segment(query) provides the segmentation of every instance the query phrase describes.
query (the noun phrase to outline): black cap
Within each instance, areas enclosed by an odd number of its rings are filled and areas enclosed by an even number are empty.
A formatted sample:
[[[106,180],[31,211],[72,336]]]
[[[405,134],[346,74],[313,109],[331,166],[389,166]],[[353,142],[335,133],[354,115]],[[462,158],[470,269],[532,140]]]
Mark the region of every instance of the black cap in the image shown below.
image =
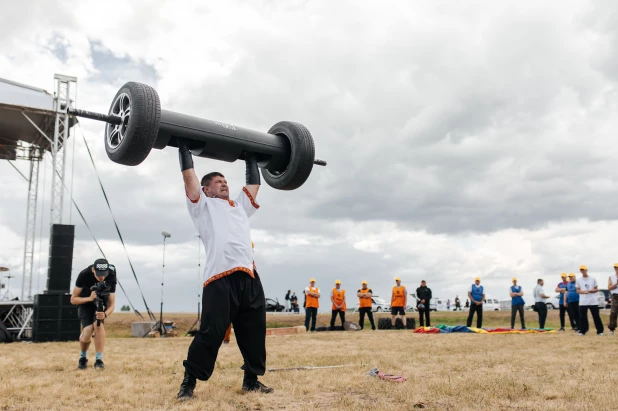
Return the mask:
[[[105,277],[108,275],[109,271],[109,264],[107,260],[105,259],[98,259],[94,262],[93,266],[96,275],[100,277]]]

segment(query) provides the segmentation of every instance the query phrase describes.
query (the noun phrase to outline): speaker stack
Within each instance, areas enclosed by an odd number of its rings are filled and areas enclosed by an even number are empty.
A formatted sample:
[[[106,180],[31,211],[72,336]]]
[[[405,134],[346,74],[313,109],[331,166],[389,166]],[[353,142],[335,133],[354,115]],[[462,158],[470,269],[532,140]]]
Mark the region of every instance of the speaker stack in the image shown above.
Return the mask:
[[[47,284],[47,289],[41,294],[34,296],[33,330],[32,338],[35,342],[58,341],[74,341],[79,339],[80,331],[80,325],[77,312],[78,308],[70,303],[70,286],[72,266],[74,235],[74,226],[54,224],[51,228]]]
[[[78,341],[81,330],[78,315],[78,307],[70,303],[71,294],[38,294],[34,298],[33,341],[37,342],[60,341]]]
[[[53,224],[51,228],[48,268],[47,289],[45,293],[50,294],[65,293],[69,292],[70,288],[74,240],[74,232],[75,226],[71,225],[65,225]]]

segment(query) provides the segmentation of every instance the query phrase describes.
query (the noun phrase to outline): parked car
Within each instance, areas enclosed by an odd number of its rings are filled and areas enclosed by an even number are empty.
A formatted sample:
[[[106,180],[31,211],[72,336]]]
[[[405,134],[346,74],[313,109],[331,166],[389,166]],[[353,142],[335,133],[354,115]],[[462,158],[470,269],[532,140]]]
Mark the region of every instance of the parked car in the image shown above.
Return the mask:
[[[390,312],[390,304],[386,301],[383,299],[376,296],[375,296],[373,297],[372,298],[372,311],[375,312]],[[354,312],[358,312],[359,307],[359,303],[357,303]]]
[[[545,301],[548,310],[557,309],[560,307],[559,302],[559,298],[560,294],[557,293]],[[600,290],[597,294],[599,308],[608,308],[606,304],[606,299],[604,291],[609,291],[607,290]],[[535,306],[533,302],[529,307]]]
[[[430,311],[448,311],[446,303],[446,300],[444,300],[440,298],[432,298],[430,301]]]
[[[498,299],[490,298],[486,298],[483,304],[483,311],[500,311],[500,303]]]
[[[265,300],[266,304],[266,311],[269,312],[283,312],[285,308],[285,306],[281,305],[278,301],[278,299],[274,300],[270,298],[266,298]]]
[[[415,305],[407,305],[405,311],[408,312],[416,312],[419,310],[417,310]]]
[[[600,295],[602,293],[604,297],[605,304],[604,304],[603,308],[608,309],[612,308],[611,307],[611,291],[606,289],[600,289],[599,291]]]

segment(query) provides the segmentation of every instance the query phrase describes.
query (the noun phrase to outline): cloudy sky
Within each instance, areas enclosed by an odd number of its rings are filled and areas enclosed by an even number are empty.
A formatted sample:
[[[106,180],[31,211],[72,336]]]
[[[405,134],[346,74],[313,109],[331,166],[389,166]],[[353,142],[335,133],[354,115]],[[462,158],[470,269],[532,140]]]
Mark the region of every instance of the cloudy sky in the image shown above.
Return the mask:
[[[303,187],[289,193],[262,186],[258,199],[262,207],[251,219],[256,264],[262,276],[267,296],[282,299],[288,288],[300,293],[312,275],[323,290],[330,290],[335,279],[341,279],[345,288],[354,292],[365,278],[377,294],[387,297],[396,275],[414,290],[424,278],[438,297],[463,296],[475,276],[480,276],[488,295],[504,299],[512,276],[518,277],[529,297],[538,276],[553,287],[562,272],[574,272],[584,263],[604,287],[618,255],[614,234],[618,228],[618,168],[613,160],[618,152],[614,145],[618,114],[618,6],[614,1],[497,2],[493,1],[445,2],[370,1],[202,2],[142,1],[95,1],[42,3],[24,0],[4,9],[0,21],[0,77],[52,91],[54,72],[78,77],[77,107],[106,113],[117,90],[128,80],[155,86],[165,109],[265,131],[281,119],[304,123],[315,139],[316,157],[329,161],[327,168],[317,167]],[[165,307],[173,311],[195,311],[198,286],[198,242],[186,206],[175,149],[154,150],[140,167],[126,167],[111,162],[104,151],[102,123],[85,120],[75,130],[74,196],[138,310],[144,307],[82,141],[82,132],[89,143],[150,308],[159,310],[163,230],[173,233],[166,250]],[[0,264],[12,268],[14,294],[20,294],[27,183],[6,161],[0,162]],[[46,192],[40,191],[44,227],[41,248],[37,226],[36,286],[45,287],[48,236],[50,164],[46,161]],[[71,217],[77,231],[73,276],[101,255],[75,211]],[[226,175],[234,193],[244,184],[244,162],[226,163],[197,158],[197,174],[218,170]],[[25,174],[27,162],[15,163]],[[127,303],[119,292],[119,305]]]

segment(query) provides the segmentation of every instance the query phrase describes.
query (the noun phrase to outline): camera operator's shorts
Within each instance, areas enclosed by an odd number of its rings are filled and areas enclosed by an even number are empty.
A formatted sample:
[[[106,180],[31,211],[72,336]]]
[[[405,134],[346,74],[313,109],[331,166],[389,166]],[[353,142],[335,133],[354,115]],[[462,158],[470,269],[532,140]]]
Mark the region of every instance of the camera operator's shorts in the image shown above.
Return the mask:
[[[93,304],[84,304],[78,306],[78,317],[83,328],[90,326],[96,321],[96,306]],[[100,320],[102,324],[105,320]]]
[[[395,316],[396,315],[401,315],[405,316],[405,312],[404,307],[391,307],[391,315]]]

